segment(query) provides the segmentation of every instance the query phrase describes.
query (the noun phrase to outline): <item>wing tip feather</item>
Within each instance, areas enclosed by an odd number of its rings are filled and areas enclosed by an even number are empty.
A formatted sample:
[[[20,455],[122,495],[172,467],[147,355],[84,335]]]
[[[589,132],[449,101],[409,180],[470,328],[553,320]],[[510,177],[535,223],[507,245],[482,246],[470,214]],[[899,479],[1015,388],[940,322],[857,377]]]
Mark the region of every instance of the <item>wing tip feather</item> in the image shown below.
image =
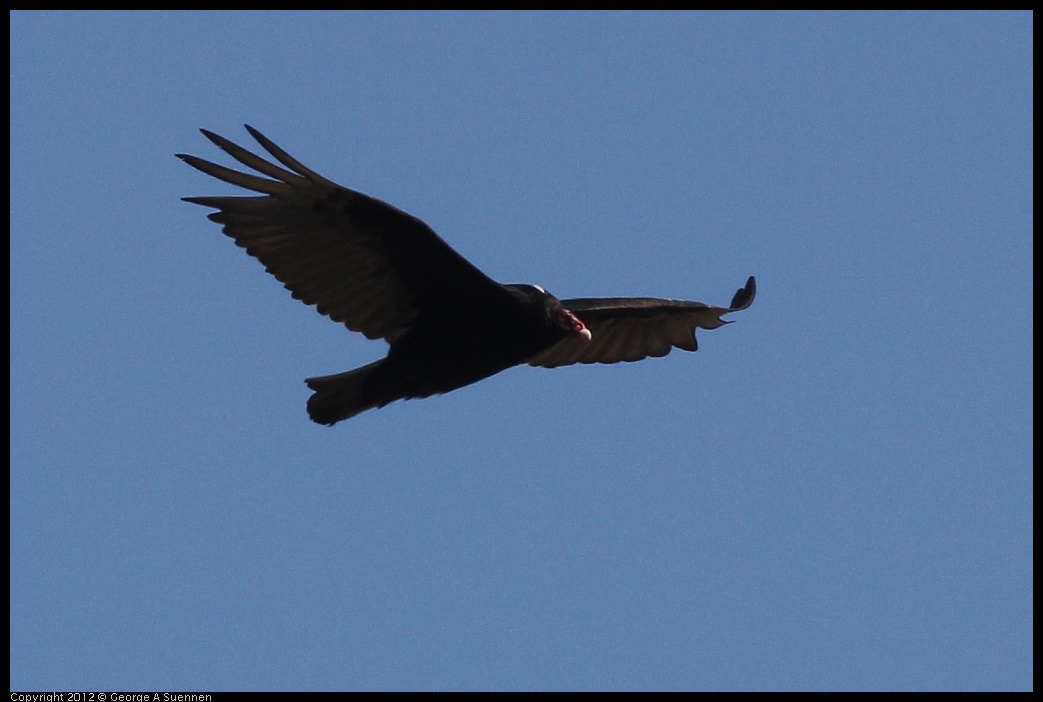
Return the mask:
[[[739,289],[734,295],[729,307],[730,312],[740,311],[748,308],[752,303],[756,295],[756,280],[754,276],[750,276],[747,281],[744,287]]]

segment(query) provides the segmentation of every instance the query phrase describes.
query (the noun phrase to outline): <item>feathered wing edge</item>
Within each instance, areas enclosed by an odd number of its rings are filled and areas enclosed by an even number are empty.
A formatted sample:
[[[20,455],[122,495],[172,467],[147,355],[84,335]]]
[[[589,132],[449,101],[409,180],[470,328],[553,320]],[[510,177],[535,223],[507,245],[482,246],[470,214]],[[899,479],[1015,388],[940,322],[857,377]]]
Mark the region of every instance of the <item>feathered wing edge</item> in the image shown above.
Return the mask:
[[[751,276],[743,287],[736,292],[728,308],[710,306],[699,302],[645,298],[588,298],[562,301],[563,305],[575,314],[591,330],[592,338],[587,344],[571,338],[564,339],[548,349],[527,360],[529,365],[551,368],[578,363],[609,363],[637,361],[649,357],[660,357],[669,353],[673,347],[694,352],[698,347],[695,335],[696,328],[715,329],[730,322],[721,316],[749,308],[756,295],[756,279]]]
[[[333,188],[342,187],[306,167],[279,147],[257,130],[248,125],[244,125],[253,138],[274,158],[290,171],[283,169],[225,138],[206,129],[199,129],[202,134],[237,161],[245,166],[277,180],[269,180],[250,174],[237,171],[188,154],[175,155],[199,170],[220,180],[257,192],[273,195],[290,193],[294,185],[299,187],[311,184],[319,184]],[[208,206],[216,206],[211,201],[225,198],[195,197],[185,197],[185,201]]]
[[[359,230],[347,216],[335,220],[315,209],[319,200],[333,200],[344,206],[357,202],[373,202],[375,207],[391,207],[329,181],[299,162],[254,128],[246,125],[247,130],[281,167],[219,135],[204,129],[199,130],[212,142],[241,164],[275,181],[253,173],[241,172],[185,153],[176,156],[202,172],[224,182],[258,192],[261,196],[209,196],[181,198],[188,202],[218,209],[207,217],[223,226],[223,231],[289,289],[293,297],[316,307],[318,312],[370,338],[395,336],[416,314],[411,295],[396,274],[390,257],[380,249],[372,233]]]
[[[756,281],[754,276],[750,276],[745,285],[736,292],[726,312],[734,312],[747,309],[752,303],[756,295]]]
[[[200,130],[208,139],[253,173],[240,172],[185,153],[177,155],[189,165],[219,180],[262,194],[258,196],[211,196],[182,198],[188,202],[218,209],[207,217],[223,226],[223,232],[253,256],[299,300],[315,307],[319,313],[371,338],[398,339],[423,308],[436,308],[451,296],[461,300],[471,295],[497,295],[501,287],[449,246],[423,221],[375,198],[333,183],[300,163],[249,124],[245,128],[274,159],[274,163],[208,130]]]

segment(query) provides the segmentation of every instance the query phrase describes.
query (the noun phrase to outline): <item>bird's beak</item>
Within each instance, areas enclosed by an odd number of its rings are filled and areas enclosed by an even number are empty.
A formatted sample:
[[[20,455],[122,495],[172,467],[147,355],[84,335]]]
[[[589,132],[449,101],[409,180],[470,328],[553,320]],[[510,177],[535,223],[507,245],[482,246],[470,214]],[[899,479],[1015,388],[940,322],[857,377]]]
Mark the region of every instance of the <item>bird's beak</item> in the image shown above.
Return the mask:
[[[585,342],[589,342],[592,337],[590,330],[569,310],[559,305],[553,310],[553,314],[555,322],[570,335],[582,338]]]
[[[565,319],[563,321],[564,325],[569,329],[570,333],[581,338],[586,342],[590,341],[592,337],[590,330],[569,310],[563,309]]]

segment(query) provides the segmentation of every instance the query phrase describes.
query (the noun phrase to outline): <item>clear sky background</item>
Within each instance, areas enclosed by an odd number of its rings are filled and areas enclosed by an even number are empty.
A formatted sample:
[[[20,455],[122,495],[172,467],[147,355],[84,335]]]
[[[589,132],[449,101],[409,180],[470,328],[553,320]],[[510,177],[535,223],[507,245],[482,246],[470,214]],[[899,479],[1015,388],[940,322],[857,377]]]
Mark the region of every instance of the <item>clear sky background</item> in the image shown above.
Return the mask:
[[[17,690],[654,689],[1028,689],[1032,688],[1032,30],[1030,13],[834,14],[16,13],[11,16],[11,686]],[[724,304],[751,273],[759,278],[759,299],[730,326],[700,335],[700,352],[617,366],[518,368],[440,398],[396,403],[329,429],[307,421],[305,377],[350,369],[383,356],[386,346],[349,332],[297,302],[183,196],[236,192],[174,159],[175,151],[230,162],[195,130],[204,126],[248,146],[247,121],[319,173],[412,212],[498,281],[538,283],[560,297],[655,295]]]

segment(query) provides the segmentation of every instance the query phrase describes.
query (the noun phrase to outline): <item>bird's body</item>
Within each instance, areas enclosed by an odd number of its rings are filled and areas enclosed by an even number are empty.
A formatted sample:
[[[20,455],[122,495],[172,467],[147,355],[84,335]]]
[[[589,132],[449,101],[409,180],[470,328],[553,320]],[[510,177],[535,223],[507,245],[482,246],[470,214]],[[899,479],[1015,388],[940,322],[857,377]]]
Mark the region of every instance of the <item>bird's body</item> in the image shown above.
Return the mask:
[[[390,344],[386,358],[351,371],[306,380],[314,393],[307,405],[312,420],[329,425],[398,399],[426,397],[460,388],[521,363],[549,367],[574,363],[610,363],[664,355],[673,347],[696,350],[695,327],[714,329],[726,323],[720,315],[749,307],[756,292],[752,276],[726,309],[701,303],[650,298],[595,298],[560,301],[536,286],[497,284],[453,250],[422,221],[383,202],[335,184],[306,168],[254,129],[246,128],[281,165],[276,165],[211,132],[202,133],[237,160],[269,178],[239,172],[186,154],[177,155],[204,173],[264,195],[247,197],[192,197],[185,200],[217,209],[209,218],[224,225],[223,231],[259,261],[299,299],[316,307],[319,312],[372,339],[383,338]]]

